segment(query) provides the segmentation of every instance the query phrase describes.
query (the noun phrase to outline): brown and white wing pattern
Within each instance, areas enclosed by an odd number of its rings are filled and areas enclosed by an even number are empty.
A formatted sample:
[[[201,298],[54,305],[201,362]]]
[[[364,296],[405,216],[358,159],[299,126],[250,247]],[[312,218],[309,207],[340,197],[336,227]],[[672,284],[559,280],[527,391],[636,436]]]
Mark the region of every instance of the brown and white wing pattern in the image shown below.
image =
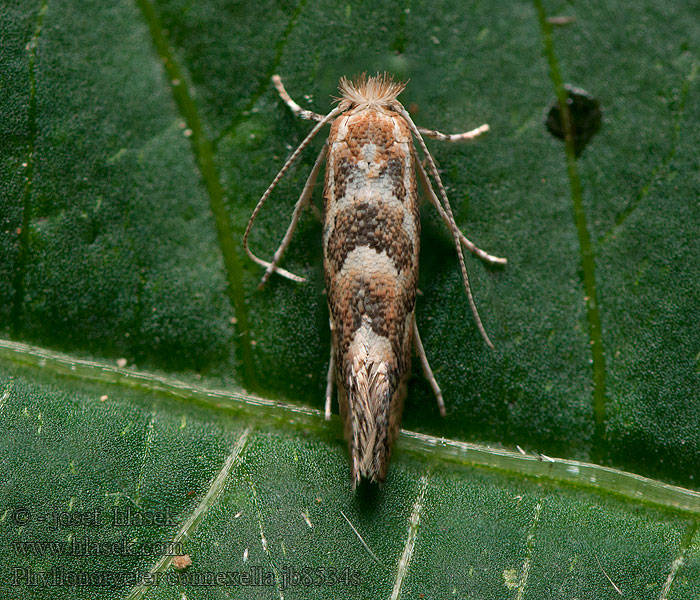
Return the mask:
[[[339,403],[349,447],[353,484],[363,478],[381,482],[385,478],[392,446],[398,433],[410,369],[410,355],[418,270],[420,225],[411,131],[401,116],[380,106],[359,106],[339,117],[333,123],[328,141],[328,156],[324,194],[324,221],[323,242],[325,275],[331,322]]]

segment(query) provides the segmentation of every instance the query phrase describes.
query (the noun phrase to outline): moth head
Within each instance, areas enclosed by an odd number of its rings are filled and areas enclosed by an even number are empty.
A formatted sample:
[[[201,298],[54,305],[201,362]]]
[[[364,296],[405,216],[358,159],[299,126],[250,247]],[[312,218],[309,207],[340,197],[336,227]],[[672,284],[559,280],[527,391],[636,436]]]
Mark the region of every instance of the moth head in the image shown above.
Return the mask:
[[[389,108],[398,103],[397,97],[406,87],[406,82],[395,81],[392,75],[385,72],[370,76],[363,73],[351,80],[344,77],[340,78],[339,87],[341,97],[336,99],[345,109],[354,108],[384,107]]]

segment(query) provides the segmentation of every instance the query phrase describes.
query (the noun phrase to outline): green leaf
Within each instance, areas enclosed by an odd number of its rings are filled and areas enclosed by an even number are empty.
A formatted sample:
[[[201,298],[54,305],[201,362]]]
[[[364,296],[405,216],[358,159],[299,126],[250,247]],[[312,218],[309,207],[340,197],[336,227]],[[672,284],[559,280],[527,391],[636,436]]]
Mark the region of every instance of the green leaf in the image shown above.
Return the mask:
[[[699,493],[596,465],[493,449],[404,431],[386,487],[351,493],[339,419],[325,427],[321,412],[205,388],[7,342],[2,344],[2,357],[15,363],[0,380],[2,420],[8,433],[2,443],[11,485],[3,487],[3,564],[9,565],[4,584],[31,597],[73,597],[77,588],[86,597],[218,597],[230,592],[239,597],[400,597],[524,597],[547,597],[554,590],[566,597],[610,597],[615,586],[631,597],[691,597],[700,583],[700,548],[695,537],[700,504]],[[172,553],[190,555],[193,567],[179,574],[171,567]],[[163,519],[166,523],[144,526],[138,518]],[[259,584],[240,582],[242,572]],[[83,575],[90,582],[71,587]]]
[[[691,2],[624,4],[409,2],[241,2],[141,0],[122,3],[10,0],[0,10],[0,323],[0,412],[1,420],[3,581],[10,593],[30,597],[231,597],[419,597],[617,597],[691,598],[698,590],[698,497],[694,475],[700,465],[700,336],[696,319],[700,295],[698,182],[700,29]],[[447,401],[448,419],[442,419],[416,359],[401,440],[385,489],[352,494],[340,426],[320,418],[330,341],[322,271],[321,225],[311,212],[303,216],[283,263],[308,281],[298,285],[278,277],[257,292],[261,270],[245,258],[240,241],[251,211],[281,165],[312,127],[290,114],[269,82],[276,72],[302,107],[327,113],[339,76],[385,69],[411,81],[402,99],[420,125],[453,133],[489,122],[491,134],[469,146],[429,142],[461,228],[481,247],[510,261],[500,270],[467,258],[475,298],[496,351],[484,347],[471,319],[450,237],[429,206],[424,206],[418,323],[430,362]],[[195,564],[186,573],[246,571],[257,565],[273,578],[270,586],[86,586],[11,586],[12,568],[173,572],[163,551],[124,556],[99,551],[90,556],[21,555],[14,541],[66,541],[82,537],[99,542],[180,542]],[[544,115],[567,83],[588,90],[602,106],[603,126],[578,158],[544,128]],[[278,245],[322,139],[317,139],[278,186],[250,236],[255,252],[270,257]],[[167,526],[128,527],[15,523],[17,506],[35,515],[135,509],[168,513]],[[335,568],[350,582],[342,587],[283,585],[285,572]]]

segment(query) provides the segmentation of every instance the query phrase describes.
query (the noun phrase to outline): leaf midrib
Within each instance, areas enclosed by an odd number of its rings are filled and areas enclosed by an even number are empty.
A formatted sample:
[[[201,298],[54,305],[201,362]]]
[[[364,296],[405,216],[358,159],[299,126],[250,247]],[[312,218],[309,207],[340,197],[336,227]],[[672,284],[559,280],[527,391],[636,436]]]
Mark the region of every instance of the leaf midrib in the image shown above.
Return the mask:
[[[628,501],[660,507],[700,519],[700,492],[610,467],[572,460],[515,452],[474,443],[448,439],[402,429],[399,448],[423,457],[431,457],[439,461],[481,467],[522,477],[545,478],[556,483],[587,488],[599,493],[616,495]],[[341,440],[341,429],[337,416],[328,426],[323,418],[323,412],[315,408],[254,396],[239,391],[219,390],[195,385],[164,376],[118,367],[112,364],[75,358],[63,353],[0,338],[0,361],[85,382],[99,382],[102,386],[129,387],[152,393],[158,393],[200,404],[210,409],[240,412],[264,422],[280,424],[328,433],[328,427],[334,428],[337,439]]]

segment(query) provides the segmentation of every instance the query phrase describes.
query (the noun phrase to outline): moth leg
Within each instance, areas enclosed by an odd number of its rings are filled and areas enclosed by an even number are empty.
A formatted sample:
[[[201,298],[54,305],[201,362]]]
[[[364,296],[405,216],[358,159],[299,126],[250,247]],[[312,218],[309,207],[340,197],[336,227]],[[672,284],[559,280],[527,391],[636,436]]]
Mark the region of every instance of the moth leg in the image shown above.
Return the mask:
[[[427,174],[417,155],[413,154],[420,180],[424,190],[431,202],[439,212],[442,219],[448,228],[453,229],[447,215],[440,203],[428,179]],[[458,229],[457,230],[461,244],[471,253],[487,263],[503,265],[507,264],[507,259],[490,255],[478,247],[472,242]]]
[[[449,228],[452,235],[459,263],[465,290],[474,321],[483,339],[490,348],[495,349],[487,334],[480,317],[472,294],[460,239],[460,231],[456,224],[448,198],[435,163],[420,132],[406,110],[401,104],[397,103],[394,109],[405,119],[416,139],[428,162],[428,166],[440,193],[440,199],[449,222]]]
[[[441,416],[446,417],[446,412],[443,397],[439,386],[435,378],[431,369],[423,346],[420,337],[415,317],[414,314],[413,323],[413,338],[415,349],[420,359],[424,374],[431,386],[436,397],[439,410]]]
[[[302,211],[306,204],[310,202],[316,179],[327,152],[327,146],[325,143],[316,160],[294,209],[291,221],[289,225],[286,233],[280,245],[274,254],[272,262],[266,264],[267,268],[258,287],[263,287],[273,272],[277,272],[284,276],[296,281],[304,281],[304,279],[294,275],[290,278],[287,272],[277,266],[284,251],[288,247]]]
[[[419,127],[418,128],[421,134],[427,137],[441,141],[456,142],[471,140],[489,131],[489,124],[484,124],[470,131],[456,134],[445,134],[438,131]]]
[[[286,90],[279,75],[273,75],[272,80],[281,98],[287,105],[295,115],[303,119],[319,121],[323,120],[325,116],[308,110],[302,109],[289,95]]]
[[[324,125],[341,113],[346,108],[338,106],[326,115],[311,131],[287,160],[275,177],[256,205],[252,213],[243,236],[243,246],[249,258],[258,264],[267,268],[272,264],[257,257],[250,249],[248,243],[248,237],[257,216],[270,195],[289,168]],[[295,281],[304,282],[304,278],[295,275],[281,268],[272,268],[280,274]],[[318,173],[318,167],[314,164],[314,168]],[[301,195],[305,194],[307,185]],[[326,150],[325,144],[322,153]],[[316,162],[320,165],[318,158]]]
[[[335,355],[333,347],[331,347],[329,366],[327,377],[327,384],[325,398],[325,420],[329,421],[331,418],[332,398],[334,383],[335,359]]]

